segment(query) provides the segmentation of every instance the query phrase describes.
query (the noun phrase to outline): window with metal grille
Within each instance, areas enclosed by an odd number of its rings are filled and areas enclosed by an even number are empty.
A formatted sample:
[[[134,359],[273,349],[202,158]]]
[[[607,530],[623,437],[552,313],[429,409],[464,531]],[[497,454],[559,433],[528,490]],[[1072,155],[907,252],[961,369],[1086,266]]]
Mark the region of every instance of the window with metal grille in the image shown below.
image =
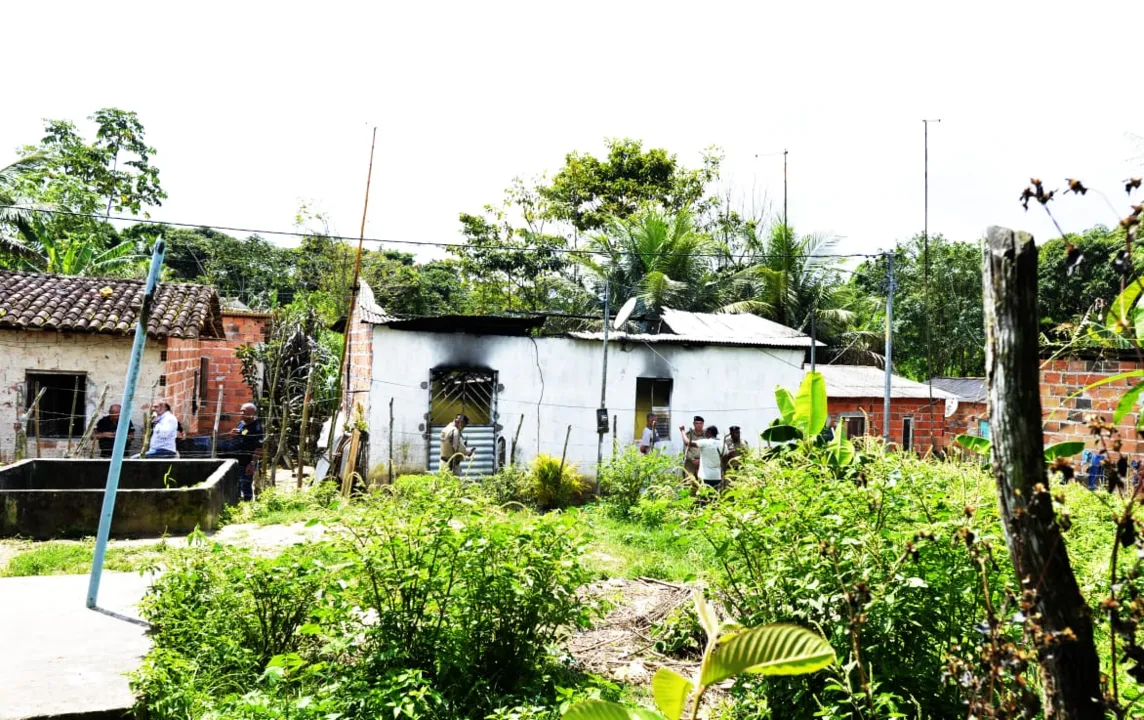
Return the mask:
[[[450,368],[434,370],[431,375],[430,421],[432,425],[443,426],[453,421],[458,414],[468,415],[470,425],[493,425],[493,406],[496,390],[496,374],[494,370]]]
[[[71,436],[77,439],[83,434],[86,424],[86,373],[59,373],[27,372],[26,377],[26,394],[25,407],[30,409],[35,398],[44,390],[38,405],[39,436],[49,438],[65,438]],[[31,412],[28,418],[28,436],[33,437],[37,431],[37,412]]]
[[[673,388],[673,380],[661,378],[636,378],[636,402],[635,437],[640,438],[646,425],[646,414],[653,411],[656,415],[656,433],[659,438],[670,438],[672,425],[671,414],[671,396]]]

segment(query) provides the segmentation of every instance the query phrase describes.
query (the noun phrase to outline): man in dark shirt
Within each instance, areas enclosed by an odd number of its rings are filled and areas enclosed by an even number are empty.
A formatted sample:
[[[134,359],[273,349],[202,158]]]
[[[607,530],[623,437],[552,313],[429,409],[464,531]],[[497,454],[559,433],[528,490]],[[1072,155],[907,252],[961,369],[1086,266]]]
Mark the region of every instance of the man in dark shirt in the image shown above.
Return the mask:
[[[243,500],[249,501],[253,499],[254,454],[263,446],[264,434],[263,425],[257,417],[257,407],[252,403],[245,403],[242,407],[242,420],[230,433],[229,439],[224,442],[220,449],[220,456],[236,459],[240,469],[240,493]]]
[[[114,440],[121,414],[121,407],[118,403],[109,407],[108,414],[98,420],[94,429],[94,435],[97,439],[100,451],[100,458],[112,458]],[[129,419],[128,436],[128,447],[134,438],[135,428]]]

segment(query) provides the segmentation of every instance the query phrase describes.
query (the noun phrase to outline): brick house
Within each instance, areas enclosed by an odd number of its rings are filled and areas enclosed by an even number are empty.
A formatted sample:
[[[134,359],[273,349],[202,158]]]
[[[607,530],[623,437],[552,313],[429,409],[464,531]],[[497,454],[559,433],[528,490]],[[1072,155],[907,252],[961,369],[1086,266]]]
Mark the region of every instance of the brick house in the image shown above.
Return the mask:
[[[876,367],[847,365],[817,365],[816,370],[821,373],[826,381],[829,413],[842,426],[846,427],[847,437],[868,436],[882,437],[884,424],[885,370]],[[932,389],[932,407],[930,386],[895,375],[891,376],[890,441],[902,448],[924,453],[934,447],[940,450],[949,443],[945,421],[946,403],[952,396],[936,387]],[[933,430],[931,443],[931,416]]]
[[[947,393],[953,397],[947,400],[946,407],[948,415],[945,420],[946,430],[951,440],[958,435],[970,433],[971,427],[976,433],[985,437],[989,437],[988,404],[988,391],[986,379],[982,377],[957,378],[953,377],[937,377],[930,380],[934,387]]]
[[[39,405],[39,453],[46,458],[66,454],[69,433],[75,442],[95,416],[120,401],[144,284],[139,280],[94,278],[0,271],[0,345],[5,350],[0,366],[0,457],[13,457],[20,416],[42,388],[44,392]],[[234,353],[239,345],[260,341],[267,317],[256,313],[223,313],[216,290],[204,285],[163,283],[157,289],[131,418],[139,431],[132,452],[137,451],[150,400],[165,398],[190,434],[210,434],[219,384],[224,386],[224,416],[228,421],[251,396]],[[26,421],[28,455],[37,453],[35,416]],[[220,423],[220,431],[232,426]]]
[[[1119,379],[1085,392],[1086,387],[1119,374],[1142,369],[1144,365],[1132,352],[1103,350],[1050,357],[1041,363],[1041,396],[1044,430],[1044,442],[1048,444],[1070,440],[1086,440],[1090,437],[1086,417],[1094,414],[1109,422],[1122,395],[1140,380],[1135,378]],[[1135,454],[1144,451],[1144,443],[1136,429],[1139,412],[1127,413],[1118,426],[1124,453]]]

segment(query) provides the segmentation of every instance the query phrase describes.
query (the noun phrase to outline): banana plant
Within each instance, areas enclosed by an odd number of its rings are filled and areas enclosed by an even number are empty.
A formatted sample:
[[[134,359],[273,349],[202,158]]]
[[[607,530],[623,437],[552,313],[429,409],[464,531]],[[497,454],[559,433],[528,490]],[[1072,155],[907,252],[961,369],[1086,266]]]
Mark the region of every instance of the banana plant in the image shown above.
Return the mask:
[[[1072,456],[1083,451],[1085,447],[1084,441],[1066,441],[1047,446],[1043,449],[1045,462],[1050,463],[1058,459]],[[991,441],[983,437],[961,434],[955,438],[956,444],[968,451],[984,456],[988,456],[991,450]]]
[[[745,628],[733,622],[720,622],[713,608],[704,597],[701,590],[696,590],[694,597],[697,616],[709,639],[697,675],[690,679],[662,666],[652,678],[652,695],[659,712],[598,700],[583,701],[569,708],[563,715],[563,720],[680,720],[685,717],[694,720],[698,717],[699,706],[704,693],[714,684],[743,673],[766,675],[796,675],[813,673],[835,663],[835,653],[823,636],[798,626],[787,624],[771,624],[754,628]]]
[[[784,443],[794,440],[812,440],[820,434],[825,426],[828,418],[826,384],[823,376],[817,372],[808,372],[804,378],[796,395],[792,396],[786,388],[776,387],[776,401],[780,414],[780,419],[763,431],[762,437],[769,442]]]

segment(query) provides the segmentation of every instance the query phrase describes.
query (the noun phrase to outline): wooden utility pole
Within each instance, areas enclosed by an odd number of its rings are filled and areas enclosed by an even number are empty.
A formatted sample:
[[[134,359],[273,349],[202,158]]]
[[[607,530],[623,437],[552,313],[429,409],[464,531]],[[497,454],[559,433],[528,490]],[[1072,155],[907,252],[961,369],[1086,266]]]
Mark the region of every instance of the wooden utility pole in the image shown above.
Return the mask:
[[[999,227],[989,227],[984,272],[984,294],[986,337],[986,361],[989,390],[989,415],[992,426],[992,460],[999,495],[1002,524],[1012,561],[1024,590],[1033,592],[1041,626],[1048,636],[1061,639],[1037,647],[1045,717],[1049,720],[1105,718],[1091,611],[1079,589],[1054,512],[1043,450],[1042,411],[1040,393],[1037,287],[1037,251],[1031,235]]]

